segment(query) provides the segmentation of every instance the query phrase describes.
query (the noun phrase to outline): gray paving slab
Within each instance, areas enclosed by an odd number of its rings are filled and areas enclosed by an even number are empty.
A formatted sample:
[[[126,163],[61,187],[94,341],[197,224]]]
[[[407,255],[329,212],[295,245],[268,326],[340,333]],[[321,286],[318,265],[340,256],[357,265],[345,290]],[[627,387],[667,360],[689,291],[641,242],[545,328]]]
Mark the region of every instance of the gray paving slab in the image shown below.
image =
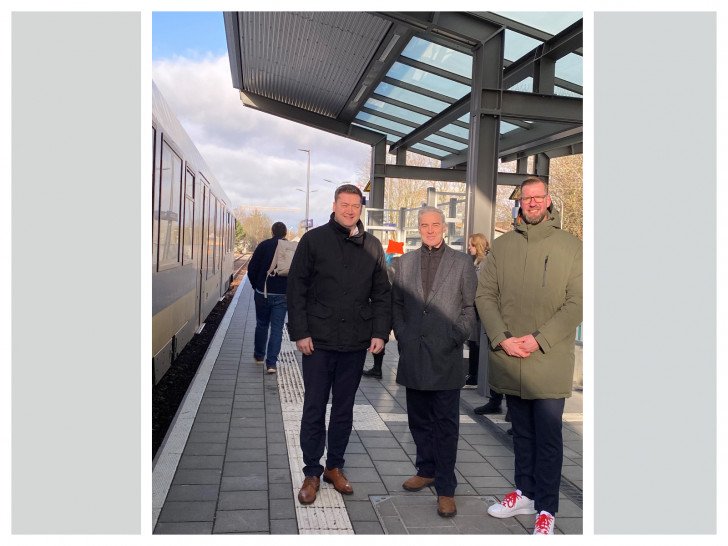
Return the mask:
[[[269,496],[265,489],[260,491],[226,491],[220,492],[219,497],[218,510],[228,511],[241,510],[263,510],[268,508],[269,504]]]
[[[384,530],[379,522],[361,521],[353,521],[352,523],[353,529],[356,535],[375,535],[384,534]]]
[[[179,535],[212,534],[213,523],[211,522],[192,522],[170,523],[159,522],[154,530],[154,534],[167,535]]]
[[[289,497],[285,499],[271,499],[269,503],[270,517],[271,520],[281,520],[296,519],[296,513],[293,499]]]
[[[167,501],[182,501],[186,502],[193,501],[217,501],[219,492],[219,486],[215,484],[211,485],[201,484],[199,485],[175,485],[170,488],[166,498]]]
[[[266,461],[268,459],[267,450],[264,448],[258,448],[256,449],[230,449],[226,452],[225,459],[228,462]]]
[[[298,534],[298,524],[296,518],[280,520],[270,520],[270,534]]]
[[[167,501],[164,506],[159,517],[159,522],[190,522],[213,521],[216,505],[216,501]]]
[[[270,528],[270,522],[267,510],[236,510],[234,511],[218,511],[216,514],[213,533],[236,533],[269,532]]]

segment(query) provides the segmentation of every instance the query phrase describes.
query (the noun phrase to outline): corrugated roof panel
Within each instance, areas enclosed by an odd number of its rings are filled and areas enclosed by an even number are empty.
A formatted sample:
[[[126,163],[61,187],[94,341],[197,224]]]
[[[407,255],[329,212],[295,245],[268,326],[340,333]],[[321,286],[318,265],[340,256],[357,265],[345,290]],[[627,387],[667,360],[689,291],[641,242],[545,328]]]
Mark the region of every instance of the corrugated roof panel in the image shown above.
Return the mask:
[[[273,12],[250,13],[244,12],[241,17],[241,39],[243,82],[246,91],[335,118],[344,106],[390,26],[389,22],[366,13],[348,12],[337,13]]]

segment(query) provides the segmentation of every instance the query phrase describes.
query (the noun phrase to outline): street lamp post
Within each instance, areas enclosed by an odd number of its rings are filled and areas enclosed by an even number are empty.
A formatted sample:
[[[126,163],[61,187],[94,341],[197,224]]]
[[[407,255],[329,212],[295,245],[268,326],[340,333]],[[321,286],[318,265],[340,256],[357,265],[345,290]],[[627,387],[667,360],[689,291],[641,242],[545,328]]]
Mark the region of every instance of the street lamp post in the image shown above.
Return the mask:
[[[305,220],[306,224],[305,231],[308,232],[309,222],[309,203],[310,181],[310,149],[299,149],[297,150],[305,152],[308,154],[307,171],[306,197],[306,215]]]

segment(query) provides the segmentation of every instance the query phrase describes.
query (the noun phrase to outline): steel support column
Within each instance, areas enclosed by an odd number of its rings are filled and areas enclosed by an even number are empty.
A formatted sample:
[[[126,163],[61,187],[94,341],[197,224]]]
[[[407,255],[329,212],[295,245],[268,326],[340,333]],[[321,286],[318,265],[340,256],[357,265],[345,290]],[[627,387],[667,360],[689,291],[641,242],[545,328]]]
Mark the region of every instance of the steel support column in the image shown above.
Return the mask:
[[[493,240],[498,169],[498,159],[502,86],[504,33],[501,32],[473,52],[473,89],[470,106],[470,125],[466,190],[467,196],[465,226],[465,236],[478,232],[485,234],[489,241]]]
[[[369,207],[377,209],[384,209],[384,203],[385,174],[386,162],[386,138],[382,138],[381,140],[372,146],[372,160],[370,174],[370,181],[371,187],[370,194]],[[374,225],[382,225],[383,219],[383,212],[375,212],[370,215],[370,223]]]

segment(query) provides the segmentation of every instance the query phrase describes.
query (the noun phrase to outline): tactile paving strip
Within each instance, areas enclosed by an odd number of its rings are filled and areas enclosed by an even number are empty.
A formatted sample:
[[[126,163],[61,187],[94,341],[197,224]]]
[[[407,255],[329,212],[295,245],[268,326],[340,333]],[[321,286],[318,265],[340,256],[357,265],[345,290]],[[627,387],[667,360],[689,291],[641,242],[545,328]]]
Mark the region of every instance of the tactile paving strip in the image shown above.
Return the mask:
[[[292,479],[293,495],[296,499],[304,478],[302,470],[304,465],[299,440],[304,388],[301,373],[294,355],[295,348],[284,327],[282,344],[277,364],[277,377],[290,467]],[[297,520],[300,534],[355,534],[342,497],[333,487],[322,480],[316,500],[312,504],[304,506],[295,500]]]

